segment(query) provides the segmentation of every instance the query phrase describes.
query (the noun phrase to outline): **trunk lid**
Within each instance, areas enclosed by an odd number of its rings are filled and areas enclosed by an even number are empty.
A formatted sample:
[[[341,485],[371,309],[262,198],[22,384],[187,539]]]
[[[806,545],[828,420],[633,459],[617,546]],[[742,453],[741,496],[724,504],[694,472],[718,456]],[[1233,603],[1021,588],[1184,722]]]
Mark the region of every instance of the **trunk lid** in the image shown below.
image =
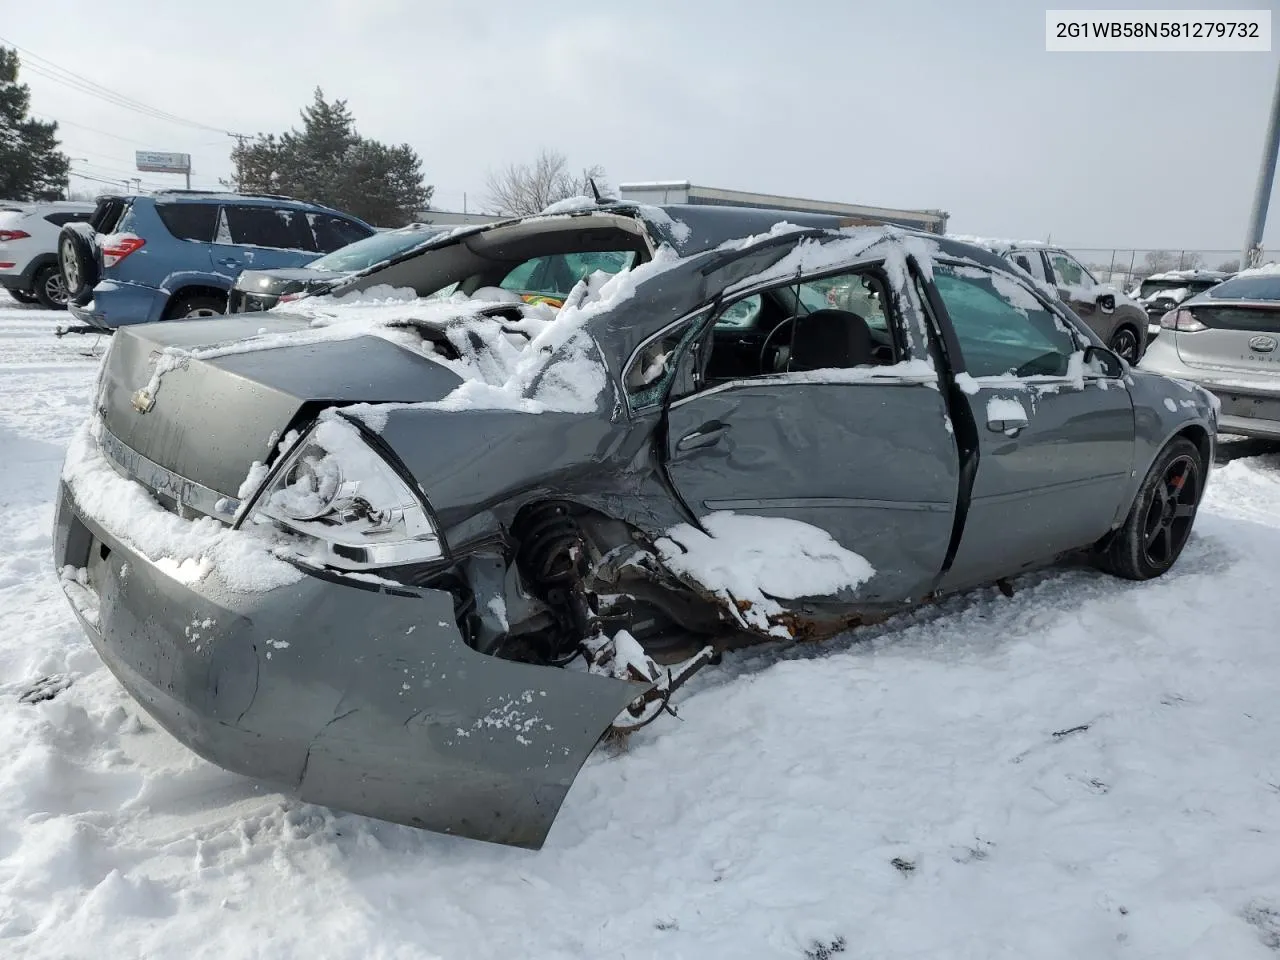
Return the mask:
[[[1274,390],[1280,388],[1280,304],[1248,302],[1201,303],[1185,307],[1206,329],[1195,332],[1177,332],[1174,339],[1180,359],[1188,366],[1209,370],[1221,371],[1224,378],[1261,378],[1263,387]]]
[[[203,357],[175,355],[165,349],[211,350],[260,331],[262,317],[249,317],[123,327],[116,334],[104,363],[97,403],[107,431],[131,452],[149,461],[145,473],[170,472],[167,483],[186,481],[233,499],[255,461],[267,461],[282,437],[323,406],[359,402],[420,402],[441,399],[462,380],[442,364],[376,335],[246,350]],[[283,315],[272,317],[272,333],[307,329],[309,321]],[[146,482],[143,470],[128,466],[136,478]]]

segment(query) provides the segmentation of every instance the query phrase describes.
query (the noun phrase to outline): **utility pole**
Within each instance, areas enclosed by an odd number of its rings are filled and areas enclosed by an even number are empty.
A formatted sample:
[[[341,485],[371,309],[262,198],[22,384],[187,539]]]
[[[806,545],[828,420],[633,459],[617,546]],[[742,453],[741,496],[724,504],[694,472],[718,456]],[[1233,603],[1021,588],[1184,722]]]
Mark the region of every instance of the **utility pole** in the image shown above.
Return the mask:
[[[1241,258],[1241,269],[1256,266],[1261,257],[1263,234],[1277,162],[1277,154],[1280,149],[1280,66],[1278,66],[1275,91],[1273,97],[1271,113],[1263,146],[1264,150],[1257,183],[1249,226]]]

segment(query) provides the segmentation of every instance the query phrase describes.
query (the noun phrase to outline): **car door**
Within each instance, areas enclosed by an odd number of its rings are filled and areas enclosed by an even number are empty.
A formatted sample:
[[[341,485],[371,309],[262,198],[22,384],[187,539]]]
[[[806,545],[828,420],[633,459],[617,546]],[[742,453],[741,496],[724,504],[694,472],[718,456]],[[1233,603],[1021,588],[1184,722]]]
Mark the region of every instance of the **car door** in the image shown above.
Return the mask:
[[[299,266],[316,259],[315,241],[304,212],[281,207],[250,204],[224,204],[219,211],[216,236],[210,254],[214,270],[233,279],[243,270]]]
[[[1084,368],[1082,337],[1024,282],[1012,274],[952,263],[937,263],[932,284],[961,356],[951,361],[964,372],[958,377],[977,436],[977,463],[957,552],[941,587],[960,588],[1006,576],[1102,538],[1127,505],[1122,500],[1134,463],[1135,420],[1131,398],[1122,379]]]
[[[716,341],[713,324],[706,324],[682,362],[695,363],[706,372],[693,393],[669,396],[665,419],[665,465],[668,479],[688,509],[701,520],[721,511],[798,520],[827,532],[841,545],[866,559],[877,572],[856,593],[859,603],[893,603],[925,595],[944,564],[953,527],[958,486],[959,458],[946,407],[932,364],[901,362],[930,356],[920,323],[904,321],[900,297],[891,294],[880,266],[848,271],[845,282],[875,282],[884,316],[861,318],[897,345],[872,365],[849,366],[838,352],[831,355],[830,366],[743,376],[736,356],[730,356],[726,379],[716,377],[717,357],[703,355]],[[688,334],[677,327],[640,349],[626,387],[640,397],[647,386],[644,370],[659,368],[665,356],[678,352]],[[811,320],[809,303],[823,300],[817,277],[806,291],[807,278],[791,285],[789,301],[800,311],[795,325]],[[742,323],[741,300],[725,303],[719,319],[732,330]],[[752,296],[747,312],[756,311],[760,296]]]

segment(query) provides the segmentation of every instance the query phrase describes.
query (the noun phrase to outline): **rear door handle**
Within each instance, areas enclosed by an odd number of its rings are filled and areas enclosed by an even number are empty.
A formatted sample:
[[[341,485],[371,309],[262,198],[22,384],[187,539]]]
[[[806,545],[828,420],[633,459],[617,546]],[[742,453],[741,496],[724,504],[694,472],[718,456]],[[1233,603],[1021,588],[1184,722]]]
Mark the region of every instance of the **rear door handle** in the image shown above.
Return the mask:
[[[711,446],[718,442],[728,430],[728,425],[717,420],[703,425],[694,431],[681,438],[676,445],[676,451],[684,451]]]
[[[219,264],[231,267],[239,266],[242,261],[235,258],[223,258],[217,261]]]

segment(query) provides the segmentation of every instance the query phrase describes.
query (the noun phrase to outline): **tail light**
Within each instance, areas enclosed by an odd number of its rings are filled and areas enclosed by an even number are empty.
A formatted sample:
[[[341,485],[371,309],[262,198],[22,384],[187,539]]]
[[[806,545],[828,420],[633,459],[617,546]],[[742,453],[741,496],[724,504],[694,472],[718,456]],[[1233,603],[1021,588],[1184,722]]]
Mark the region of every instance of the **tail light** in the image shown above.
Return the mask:
[[[21,230],[10,230],[0,229],[0,242],[14,241],[29,238],[30,234]]]
[[[105,238],[102,248],[103,262],[104,267],[113,267],[132,253],[145,245],[145,240],[130,234],[120,234]]]
[[[278,303],[286,303],[300,299],[308,295],[304,292],[296,292],[292,293],[286,293],[279,296]]]
[[[1178,308],[1165,313],[1161,318],[1160,323],[1161,328],[1182,332],[1198,332],[1207,329],[1205,325],[1195,318],[1190,310]]]

